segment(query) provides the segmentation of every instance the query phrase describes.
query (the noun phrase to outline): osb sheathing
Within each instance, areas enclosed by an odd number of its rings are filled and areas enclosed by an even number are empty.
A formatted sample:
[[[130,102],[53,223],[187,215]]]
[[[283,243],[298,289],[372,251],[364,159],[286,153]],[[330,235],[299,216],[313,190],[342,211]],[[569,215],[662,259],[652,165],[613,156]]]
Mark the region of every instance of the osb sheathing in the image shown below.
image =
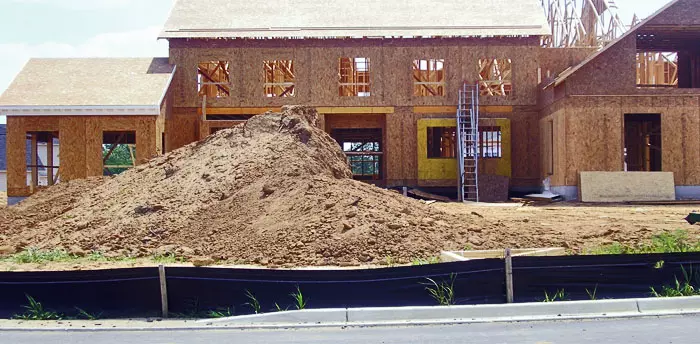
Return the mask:
[[[295,104],[322,106],[403,106],[426,105],[455,105],[458,100],[457,90],[463,81],[475,82],[478,77],[478,59],[483,58],[513,58],[513,94],[506,97],[482,97],[482,105],[532,105],[536,104],[537,60],[540,48],[536,39],[504,38],[500,39],[382,40],[305,40],[231,41],[171,40],[170,62],[179,66],[172,85],[175,107],[201,107],[202,100],[197,94],[196,67],[199,62],[213,60],[230,61],[231,87],[231,97],[207,100],[208,107],[259,107]],[[371,67],[371,97],[342,97],[338,95],[338,61],[339,57],[369,57]],[[446,95],[437,97],[413,97],[411,65],[414,59],[445,59],[446,85]],[[295,63],[295,97],[283,98],[269,98],[263,96],[263,60],[293,59]]]
[[[8,117],[8,147],[7,151],[8,165],[8,196],[28,196],[29,188],[26,184],[26,133],[34,131],[59,131],[59,145],[61,158],[59,171],[61,180],[65,181],[93,176],[99,176],[103,174],[102,161],[102,131],[136,131],[136,155],[137,163],[142,163],[158,154],[156,144],[156,117],[152,116],[74,116],[40,117]]]
[[[676,185],[700,185],[700,110],[698,97],[683,97],[657,96],[655,97],[570,97],[564,100],[558,109],[540,120],[540,129],[550,120],[554,121],[554,144],[553,148],[554,170],[552,177],[552,186],[578,186],[578,173],[582,171],[623,171],[624,114],[661,114],[662,136],[662,171],[674,172]],[[545,165],[545,159],[540,164]]]
[[[698,8],[700,8],[700,0],[682,0],[671,6],[666,10],[648,22],[647,25],[649,26],[680,25],[689,26],[692,25],[700,25],[700,16],[698,16]]]
[[[165,131],[166,137],[166,151],[168,152],[176,149],[198,140],[200,116],[197,115],[197,109],[193,108],[188,109],[178,108],[174,108],[172,114],[166,122],[166,127]]]
[[[553,77],[570,67],[578,64],[594,53],[598,49],[594,48],[577,48],[544,48],[539,50],[538,58],[539,60],[539,66],[541,70],[542,80],[544,80],[548,77]]]

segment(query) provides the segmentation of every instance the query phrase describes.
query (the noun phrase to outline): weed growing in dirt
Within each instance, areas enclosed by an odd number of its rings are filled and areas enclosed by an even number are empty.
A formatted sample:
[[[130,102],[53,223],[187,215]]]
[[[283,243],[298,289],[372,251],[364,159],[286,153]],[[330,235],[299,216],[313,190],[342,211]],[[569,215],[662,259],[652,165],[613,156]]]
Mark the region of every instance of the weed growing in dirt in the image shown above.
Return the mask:
[[[181,257],[177,257],[176,255],[171,253],[167,253],[167,254],[158,255],[154,255],[152,258],[153,262],[161,264],[168,264],[181,263],[185,261],[185,259]]]
[[[30,247],[3,260],[5,260],[20,264],[35,263],[58,262],[62,262],[74,260],[76,257],[61,249],[45,250],[37,249],[39,248]]]
[[[396,261],[394,259],[391,255],[387,256],[386,255],[385,261],[387,266],[390,267],[395,267],[396,265]]]
[[[430,257],[425,259],[421,258],[416,258],[412,260],[412,265],[414,266],[423,265],[436,264],[440,262],[439,257]]]
[[[420,283],[426,285],[426,289],[430,295],[439,305],[446,306],[453,305],[455,304],[454,289],[454,283],[456,279],[456,274],[450,274],[449,280],[437,282],[430,278],[426,278],[427,283]]]
[[[43,305],[39,302],[29,295],[25,294],[29,304],[21,306],[25,309],[25,312],[21,314],[17,314],[13,316],[14,319],[27,320],[61,320],[63,316],[55,312],[44,309]]]
[[[650,288],[650,294],[654,297],[670,297],[693,296],[700,295],[700,273],[692,268],[692,265],[688,270],[683,266],[681,266],[683,277],[680,281],[676,276],[673,285],[665,285],[658,291],[653,287]]]
[[[308,300],[304,298],[299,286],[297,284],[296,288],[296,292],[290,294],[294,301],[294,306],[295,306],[297,310],[301,310],[305,309]]]
[[[245,291],[245,296],[250,300],[244,304],[250,306],[253,310],[255,314],[259,314],[261,311],[261,307],[259,302],[255,296],[248,290]]]
[[[555,292],[556,293],[550,294],[546,291],[544,293],[544,297],[543,302],[549,302],[564,301],[569,300],[568,296],[565,292],[564,289],[560,289]]]
[[[655,253],[700,252],[700,238],[696,237],[691,237],[687,230],[677,230],[672,232],[665,232],[654,235],[648,243],[634,246],[621,244],[616,242],[610,244],[592,248],[583,252],[586,254],[592,255],[615,254],[632,254]]]

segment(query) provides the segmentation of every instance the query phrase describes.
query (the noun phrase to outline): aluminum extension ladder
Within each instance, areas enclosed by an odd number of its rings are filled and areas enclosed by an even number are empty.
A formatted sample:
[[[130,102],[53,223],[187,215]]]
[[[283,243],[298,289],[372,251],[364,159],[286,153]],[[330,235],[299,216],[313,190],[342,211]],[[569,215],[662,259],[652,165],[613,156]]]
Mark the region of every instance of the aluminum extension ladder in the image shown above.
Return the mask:
[[[472,84],[464,83],[459,91],[459,101],[456,114],[457,128],[456,136],[458,152],[457,150],[458,172],[458,200],[479,202],[478,187],[478,178],[479,136],[478,128],[479,116],[479,88],[478,84]]]

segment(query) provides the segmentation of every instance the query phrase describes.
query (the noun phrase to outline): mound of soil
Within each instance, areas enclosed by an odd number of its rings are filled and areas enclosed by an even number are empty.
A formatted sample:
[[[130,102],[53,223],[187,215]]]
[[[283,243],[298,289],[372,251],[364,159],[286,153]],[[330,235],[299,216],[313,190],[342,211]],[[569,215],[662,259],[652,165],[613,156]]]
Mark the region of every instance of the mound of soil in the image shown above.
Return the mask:
[[[423,203],[365,183],[353,180],[345,156],[337,143],[316,125],[317,115],[312,107],[287,107],[280,113],[269,113],[254,117],[244,124],[218,132],[204,140],[181,148],[114,177],[63,182],[31,197],[17,206],[0,211],[0,246],[52,248],[59,247],[79,251],[95,250],[114,255],[144,256],[171,252],[183,256],[205,255],[221,259],[272,266],[349,265],[385,262],[388,256],[397,262],[406,262],[413,258],[434,256],[442,249],[458,249],[468,245],[480,247],[498,246],[498,242],[486,243],[479,235],[484,229],[499,230],[479,216],[446,214]]]

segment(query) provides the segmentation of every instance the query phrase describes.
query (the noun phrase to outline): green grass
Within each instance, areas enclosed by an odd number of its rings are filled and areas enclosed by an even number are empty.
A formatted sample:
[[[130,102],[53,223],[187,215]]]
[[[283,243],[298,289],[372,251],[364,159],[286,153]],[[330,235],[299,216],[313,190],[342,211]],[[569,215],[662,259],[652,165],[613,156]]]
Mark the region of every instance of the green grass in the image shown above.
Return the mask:
[[[293,305],[297,310],[301,310],[305,309],[306,305],[307,305],[308,299],[305,298],[302,293],[299,286],[297,284],[296,288],[296,292],[290,294],[294,301]]]
[[[210,318],[216,318],[231,317],[235,315],[235,310],[229,307],[225,307],[227,308],[223,308],[214,310],[210,310],[206,315]]]
[[[436,264],[440,262],[439,257],[430,257],[425,259],[421,258],[416,258],[412,260],[412,265],[415,266],[423,265]]]
[[[670,297],[693,296],[700,295],[700,272],[696,270],[695,271],[691,265],[687,270],[684,266],[681,266],[683,276],[681,280],[676,277],[671,285],[663,285],[660,290],[657,290],[653,287],[650,288],[650,294],[654,297]]]
[[[450,274],[449,279],[438,282],[430,278],[426,278],[427,283],[420,283],[426,286],[426,290],[433,299],[440,305],[445,306],[454,305],[455,303],[454,285],[456,278],[456,274]]]
[[[255,314],[257,314],[261,313],[261,306],[259,302],[255,296],[248,290],[245,291],[245,295],[249,300],[249,302],[247,302],[243,305],[246,305],[252,308]]]
[[[564,289],[560,289],[555,292],[556,293],[550,294],[546,291],[544,293],[544,298],[541,302],[551,302],[564,301],[569,300],[569,296],[565,293]]]
[[[63,320],[63,315],[57,313],[49,310],[45,309],[42,304],[29,295],[25,294],[29,304],[21,306],[25,309],[24,313],[14,315],[12,318],[22,320]]]
[[[64,262],[73,260],[79,258],[73,255],[72,255],[61,249],[43,250],[31,247],[23,251],[2,259],[4,261],[20,264],[55,262]]]
[[[134,263],[138,260],[134,257],[128,256],[109,257],[99,251],[92,251],[83,257],[72,254],[62,249],[55,249],[47,250],[30,247],[22,251],[6,257],[0,258],[0,262],[20,264],[41,264],[53,262],[77,262],[83,261],[94,262],[129,262]],[[181,263],[187,261],[183,258],[170,254],[166,255],[156,255],[149,257],[152,262],[161,264],[176,263]]]
[[[653,236],[649,242],[638,245],[627,245],[616,242],[606,245],[591,248],[584,250],[584,254],[592,255],[615,254],[635,254],[658,253],[700,252],[700,239],[696,236],[691,236],[687,230],[675,230],[677,231],[660,233]]]

